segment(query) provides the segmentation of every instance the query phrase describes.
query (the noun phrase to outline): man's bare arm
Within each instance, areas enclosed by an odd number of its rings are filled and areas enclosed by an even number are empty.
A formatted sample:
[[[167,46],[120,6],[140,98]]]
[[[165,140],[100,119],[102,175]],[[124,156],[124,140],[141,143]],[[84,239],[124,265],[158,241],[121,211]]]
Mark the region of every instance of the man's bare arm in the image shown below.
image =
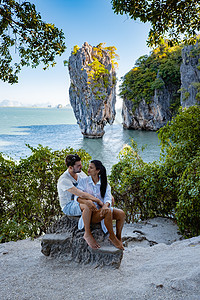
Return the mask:
[[[80,204],[85,204],[93,211],[97,211],[97,208],[93,201],[88,199],[84,199],[79,197],[77,200]]]
[[[97,203],[101,206],[103,205],[102,201],[101,200],[86,192],[84,192],[75,187],[71,187],[73,188],[68,189],[69,192],[79,197],[84,199],[88,199],[93,201]]]

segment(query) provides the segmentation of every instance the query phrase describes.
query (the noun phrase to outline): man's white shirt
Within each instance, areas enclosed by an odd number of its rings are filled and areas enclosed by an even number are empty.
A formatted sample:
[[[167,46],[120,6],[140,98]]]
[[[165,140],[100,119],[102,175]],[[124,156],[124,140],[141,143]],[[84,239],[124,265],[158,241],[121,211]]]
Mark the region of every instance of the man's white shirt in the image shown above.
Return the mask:
[[[87,175],[82,171],[79,173],[77,173],[78,178],[77,181],[71,176],[68,170],[66,170],[60,177],[58,180],[57,186],[59,199],[60,205],[62,210],[72,199],[73,201],[72,195],[74,195],[67,190],[77,185],[78,184],[80,179],[83,178],[87,177]]]

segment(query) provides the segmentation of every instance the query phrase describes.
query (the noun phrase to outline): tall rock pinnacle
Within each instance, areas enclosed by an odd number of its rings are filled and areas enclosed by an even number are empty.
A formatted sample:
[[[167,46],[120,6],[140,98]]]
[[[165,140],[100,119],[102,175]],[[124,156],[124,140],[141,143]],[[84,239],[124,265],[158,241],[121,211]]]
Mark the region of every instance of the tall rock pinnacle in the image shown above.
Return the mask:
[[[72,107],[76,118],[82,133],[85,137],[92,138],[99,138],[103,136],[104,132],[104,127],[107,123],[112,124],[115,118],[116,88],[116,74],[113,61],[112,50],[108,49],[113,47],[102,47],[102,43],[95,47],[93,47],[86,42],[85,42],[82,48],[74,47],[74,50],[69,58],[69,63],[68,65],[71,83],[69,91],[70,101]]]

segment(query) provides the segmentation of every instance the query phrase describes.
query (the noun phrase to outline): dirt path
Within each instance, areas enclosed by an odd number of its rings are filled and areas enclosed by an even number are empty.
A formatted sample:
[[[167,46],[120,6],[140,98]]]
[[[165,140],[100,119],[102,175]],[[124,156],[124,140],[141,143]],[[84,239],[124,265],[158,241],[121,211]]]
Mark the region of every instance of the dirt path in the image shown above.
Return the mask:
[[[41,252],[40,239],[32,240],[29,239],[16,242],[11,242],[0,245],[0,299],[4,300],[13,299],[25,300],[32,299],[52,300],[75,299],[128,299],[132,300],[143,299],[151,300],[163,299],[200,300],[200,236],[191,239],[174,242],[170,245],[166,245],[162,241],[152,247],[148,247],[144,244],[134,244],[133,242],[126,247],[121,265],[119,269],[102,268],[96,268],[89,266],[81,266],[74,263],[68,263],[45,257]],[[145,224],[139,230],[145,232],[149,236],[157,236],[159,238],[164,235],[164,231],[159,230],[158,226]],[[134,231],[132,227],[127,225],[124,231],[124,235],[128,236]],[[167,238],[172,235],[169,231],[170,227],[166,227],[168,234]]]

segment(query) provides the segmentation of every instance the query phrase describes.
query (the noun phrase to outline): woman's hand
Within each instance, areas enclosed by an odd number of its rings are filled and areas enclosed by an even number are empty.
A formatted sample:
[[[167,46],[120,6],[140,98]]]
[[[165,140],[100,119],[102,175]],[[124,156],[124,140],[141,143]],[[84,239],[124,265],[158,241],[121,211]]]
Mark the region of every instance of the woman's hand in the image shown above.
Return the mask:
[[[109,209],[108,205],[110,204],[107,203],[103,205],[101,209],[100,216],[100,217],[104,217],[107,213]]]
[[[100,206],[103,207],[104,204],[103,203],[99,198],[98,201],[95,202]]]

